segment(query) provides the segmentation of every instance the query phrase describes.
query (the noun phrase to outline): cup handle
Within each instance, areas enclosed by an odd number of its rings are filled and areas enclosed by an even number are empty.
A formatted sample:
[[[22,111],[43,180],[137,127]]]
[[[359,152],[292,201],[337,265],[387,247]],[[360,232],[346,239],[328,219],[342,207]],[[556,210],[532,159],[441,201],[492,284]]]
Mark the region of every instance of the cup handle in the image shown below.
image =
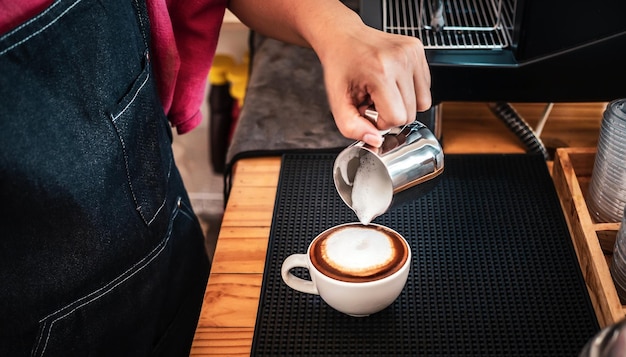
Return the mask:
[[[293,289],[302,292],[312,294],[319,295],[318,291],[313,281],[300,278],[294,275],[289,271],[293,268],[300,267],[308,269],[308,260],[306,254],[294,254],[287,257],[282,264],[281,275],[284,282]]]

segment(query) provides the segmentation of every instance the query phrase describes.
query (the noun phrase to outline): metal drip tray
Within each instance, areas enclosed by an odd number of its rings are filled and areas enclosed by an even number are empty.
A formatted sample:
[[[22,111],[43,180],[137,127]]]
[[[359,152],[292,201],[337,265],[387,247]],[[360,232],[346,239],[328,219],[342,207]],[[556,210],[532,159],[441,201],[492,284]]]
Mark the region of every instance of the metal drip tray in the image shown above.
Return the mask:
[[[443,0],[443,10],[441,14],[444,21],[444,26],[436,31],[431,25],[431,19],[436,12],[433,3],[439,2],[428,0],[383,0],[383,30],[387,32],[417,37],[421,39],[426,49],[502,49],[509,46],[512,27],[515,1],[495,0]]]

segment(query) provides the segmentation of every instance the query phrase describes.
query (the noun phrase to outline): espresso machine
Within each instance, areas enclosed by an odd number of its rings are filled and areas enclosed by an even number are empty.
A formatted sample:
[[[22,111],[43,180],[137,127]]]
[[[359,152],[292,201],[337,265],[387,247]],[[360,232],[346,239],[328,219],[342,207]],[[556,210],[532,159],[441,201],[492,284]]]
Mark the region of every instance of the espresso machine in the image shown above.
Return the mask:
[[[588,101],[607,101],[626,96],[626,2],[619,0],[599,0],[594,2],[577,0],[361,0],[360,15],[368,25],[388,32],[418,37],[424,43],[433,78],[432,94],[435,102],[447,101],[569,102]],[[437,19],[441,19],[441,26],[430,25]]]
[[[626,2],[622,0],[599,0],[594,2],[577,0],[360,0],[359,13],[366,24],[387,32],[417,37],[423,42],[430,67],[432,78],[433,111],[417,115],[418,119],[427,124],[435,134],[439,135],[440,110],[438,103],[445,101],[474,101],[489,102],[491,110],[522,139],[530,150],[539,148],[545,152],[539,140],[532,135],[532,131],[509,103],[516,102],[534,102],[547,103],[545,118],[552,102],[602,102],[626,97]]]

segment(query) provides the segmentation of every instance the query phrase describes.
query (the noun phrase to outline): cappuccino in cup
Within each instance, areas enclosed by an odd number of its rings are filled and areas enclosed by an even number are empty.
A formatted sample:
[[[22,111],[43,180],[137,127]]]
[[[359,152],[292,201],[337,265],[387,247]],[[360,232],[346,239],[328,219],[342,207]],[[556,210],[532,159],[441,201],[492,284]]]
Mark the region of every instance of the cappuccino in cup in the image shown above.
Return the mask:
[[[329,305],[337,310],[352,316],[366,316],[379,311],[391,304],[400,294],[406,282],[411,264],[411,250],[406,240],[397,232],[389,228],[375,224],[363,225],[359,223],[350,223],[331,228],[318,235],[309,246],[306,254],[294,254],[285,259],[281,271],[282,277],[286,284],[294,289],[305,293],[318,294]],[[311,280],[305,280],[292,274],[290,269],[301,267],[309,270]]]
[[[324,275],[340,281],[353,282],[365,282],[378,280],[394,274],[404,265],[408,258],[408,250],[403,238],[399,234],[381,226],[374,225],[367,227],[359,225],[348,225],[325,231],[311,244],[310,253],[311,263]]]

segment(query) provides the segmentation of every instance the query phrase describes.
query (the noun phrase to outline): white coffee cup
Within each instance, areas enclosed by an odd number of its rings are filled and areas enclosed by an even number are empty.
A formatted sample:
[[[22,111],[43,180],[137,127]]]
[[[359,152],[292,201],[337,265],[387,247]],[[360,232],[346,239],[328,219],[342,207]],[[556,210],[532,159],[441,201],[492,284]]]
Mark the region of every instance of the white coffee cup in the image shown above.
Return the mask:
[[[293,254],[286,258],[282,265],[281,274],[284,281],[289,287],[301,292],[319,295],[329,305],[339,311],[352,316],[367,316],[382,310],[394,302],[400,294],[406,284],[411,264],[411,249],[405,238],[397,232],[387,227],[376,224],[363,225],[359,223],[347,223],[330,228],[319,234],[310,244],[306,254]],[[298,267],[307,268],[312,280],[306,280],[294,275],[290,270]]]

